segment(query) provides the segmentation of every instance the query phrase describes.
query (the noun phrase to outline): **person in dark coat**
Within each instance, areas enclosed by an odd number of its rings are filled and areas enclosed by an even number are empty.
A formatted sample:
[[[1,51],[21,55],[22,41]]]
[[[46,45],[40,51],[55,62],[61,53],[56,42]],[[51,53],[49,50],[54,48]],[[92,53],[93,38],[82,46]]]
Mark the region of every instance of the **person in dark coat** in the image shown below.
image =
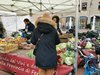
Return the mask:
[[[60,41],[59,37],[55,28],[56,23],[52,20],[51,21],[50,17],[48,13],[45,13],[42,18],[39,18],[36,22],[37,28],[34,30],[33,35],[31,41],[32,44],[37,46],[36,55],[36,65],[39,69],[39,75],[53,75],[54,72],[56,67],[57,67],[57,58],[56,45],[60,43]],[[38,41],[38,45],[36,45],[38,38],[40,38],[39,43]],[[43,35],[40,39],[41,34],[43,34]]]
[[[30,39],[32,35],[32,33],[35,28],[34,24],[33,24],[29,21],[30,20],[26,18],[25,20],[24,18],[25,28],[23,31],[25,32],[23,33],[25,38]]]
[[[0,38],[4,38],[4,34],[6,31],[1,21],[0,24]]]
[[[57,26],[57,30],[60,34],[61,36],[62,34],[62,33],[59,26],[59,20],[60,20],[58,16],[54,15],[56,16],[51,17],[53,18],[51,19],[55,21]]]

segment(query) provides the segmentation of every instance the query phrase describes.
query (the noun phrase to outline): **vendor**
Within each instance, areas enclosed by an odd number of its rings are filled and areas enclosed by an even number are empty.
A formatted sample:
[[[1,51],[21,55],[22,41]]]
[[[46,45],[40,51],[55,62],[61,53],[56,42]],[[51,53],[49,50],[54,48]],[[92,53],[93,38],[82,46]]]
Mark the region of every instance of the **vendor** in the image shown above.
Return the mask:
[[[33,24],[28,20],[30,19],[25,18],[24,21],[25,25],[25,29],[21,30],[23,31],[23,36],[21,37],[27,38],[29,40],[31,37],[32,33],[35,28],[34,24]]]
[[[5,29],[1,21],[0,23],[0,38],[4,38],[4,34],[6,30]]]
[[[25,26],[25,30],[28,32],[34,32],[32,31],[36,28],[35,27],[29,20],[30,19],[25,18],[27,19],[24,19]]]
[[[61,30],[59,26],[59,21],[60,21],[59,17],[55,15],[55,16],[52,17],[52,20],[55,21],[55,22],[57,26],[56,25],[57,29],[57,30],[60,34],[61,36],[62,34]]]

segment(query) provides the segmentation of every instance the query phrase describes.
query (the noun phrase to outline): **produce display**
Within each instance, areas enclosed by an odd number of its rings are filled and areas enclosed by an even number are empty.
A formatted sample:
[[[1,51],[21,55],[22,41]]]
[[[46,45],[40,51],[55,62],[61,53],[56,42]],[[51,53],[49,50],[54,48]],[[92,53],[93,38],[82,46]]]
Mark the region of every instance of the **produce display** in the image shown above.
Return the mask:
[[[78,37],[81,38],[84,36],[87,38],[96,38],[96,39],[100,36],[99,33],[98,33],[94,31],[86,31],[88,32],[78,33]]]
[[[27,41],[27,39],[25,38],[17,37],[19,38],[15,38],[14,42],[15,40],[15,43],[19,44]]]
[[[98,42],[100,45],[100,39],[97,39],[96,42]]]
[[[33,49],[33,45],[31,44],[27,44],[25,41],[24,43],[20,43],[19,46],[20,49],[23,49],[28,50]]]
[[[34,48],[32,44],[28,44],[26,43],[27,39],[25,38],[20,38],[22,37],[13,38],[12,37],[8,38],[0,39],[0,52],[5,53],[6,53],[20,49],[27,50],[32,50],[27,53],[27,54],[30,58],[34,58],[33,51],[32,49]],[[68,38],[68,42],[66,39],[66,43],[61,43],[57,45],[56,46],[57,53],[58,57],[58,63],[63,64],[69,65],[73,65],[75,60],[75,54],[74,50],[75,48],[74,44],[75,42],[75,38],[71,36],[71,37]],[[79,41],[78,39],[79,45],[80,46],[85,49],[92,49],[94,44],[92,41],[93,40],[84,40],[86,39]],[[100,40],[96,40],[96,41],[100,43]]]
[[[91,38],[87,38],[83,40],[82,39],[79,43],[79,47],[80,46],[84,49],[94,49],[97,44],[100,44],[100,40],[95,38],[89,39]]]
[[[74,49],[75,48],[74,43],[70,42],[67,42],[66,46],[68,50],[69,49]]]
[[[70,43],[71,42],[75,42],[75,38],[73,37],[71,38],[69,38]]]
[[[75,57],[75,52],[72,50],[67,50],[66,45],[68,44],[66,43],[61,43],[56,46],[56,47],[58,58],[58,63],[62,64],[73,65]],[[34,50],[30,51],[26,54],[31,58],[34,58],[33,51]]]
[[[61,44],[56,45],[56,49],[58,54],[63,53],[66,51],[66,43],[59,43]]]
[[[7,53],[18,49],[18,44],[11,43],[6,41],[7,40],[0,40],[0,52],[5,53]]]
[[[8,43],[6,41],[2,40],[0,40],[0,46],[4,46]]]
[[[87,49],[91,49],[93,44],[94,43],[92,43],[88,41],[86,44],[85,48]]]
[[[24,38],[18,37],[19,38],[6,37],[8,38],[0,39],[0,52],[4,53],[8,53],[12,51],[18,50],[18,48],[23,49],[28,49],[26,50],[31,49],[32,49],[32,44],[28,44],[24,42],[28,41]]]
[[[73,65],[74,64],[75,56],[75,52],[73,51],[69,51],[67,50],[66,52],[58,55],[59,57],[58,61],[60,61],[58,62],[62,64]]]

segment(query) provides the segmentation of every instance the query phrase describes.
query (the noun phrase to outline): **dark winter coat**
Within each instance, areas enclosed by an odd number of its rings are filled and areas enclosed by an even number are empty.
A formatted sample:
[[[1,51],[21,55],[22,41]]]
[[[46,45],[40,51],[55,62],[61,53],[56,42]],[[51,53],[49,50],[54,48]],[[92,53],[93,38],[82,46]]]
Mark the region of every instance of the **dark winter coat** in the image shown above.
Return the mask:
[[[38,20],[37,24],[37,28],[34,30],[33,35],[31,40],[32,44],[36,45],[37,41],[41,34],[43,34],[43,36],[42,36],[40,41],[39,42],[37,46],[36,57],[36,66],[39,66],[37,67],[45,69],[52,68],[56,68],[57,66],[57,58],[56,45],[60,43],[60,40],[58,35],[56,29],[55,29],[53,24],[54,24],[52,20],[47,19],[43,18],[42,18]]]
[[[36,28],[35,27],[30,21],[25,27],[26,30],[27,28],[28,32],[34,32],[32,31]]]

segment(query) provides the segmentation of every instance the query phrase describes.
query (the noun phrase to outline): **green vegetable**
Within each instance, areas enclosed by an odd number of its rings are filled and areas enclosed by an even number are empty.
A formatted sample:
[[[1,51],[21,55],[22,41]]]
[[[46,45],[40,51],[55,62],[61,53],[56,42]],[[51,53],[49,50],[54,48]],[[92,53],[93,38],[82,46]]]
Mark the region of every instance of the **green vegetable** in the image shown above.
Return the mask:
[[[28,57],[32,58],[36,57],[33,55],[33,50],[32,50],[27,53]]]
[[[64,62],[65,63],[68,65],[72,65],[74,62],[75,56],[75,52],[73,51],[69,51],[67,50],[66,52],[60,55]]]
[[[73,44],[75,41],[75,37],[74,39],[73,37],[68,40],[71,41]]]
[[[56,50],[60,50],[66,48],[66,43],[61,43],[57,45],[56,46]]]
[[[65,59],[65,63],[68,65],[72,65],[74,62],[74,58],[70,57],[66,57]]]
[[[95,40],[100,43],[100,39]]]
[[[87,49],[91,49],[92,47],[92,43],[88,41],[85,47]]]
[[[74,49],[75,48],[73,43],[69,42],[67,42],[66,47],[70,49]]]

